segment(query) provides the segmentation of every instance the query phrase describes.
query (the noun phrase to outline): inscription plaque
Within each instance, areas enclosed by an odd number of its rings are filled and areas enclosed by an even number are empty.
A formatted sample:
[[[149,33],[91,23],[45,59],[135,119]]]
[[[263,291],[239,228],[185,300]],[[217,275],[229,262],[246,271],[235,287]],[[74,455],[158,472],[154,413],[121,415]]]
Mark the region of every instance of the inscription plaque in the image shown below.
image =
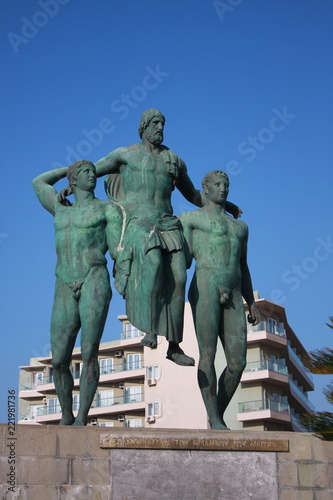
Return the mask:
[[[255,451],[278,452],[289,452],[289,440],[285,439],[253,439],[211,438],[181,438],[145,437],[132,435],[130,436],[116,436],[109,434],[100,434],[100,448],[144,449],[197,450],[222,451]]]

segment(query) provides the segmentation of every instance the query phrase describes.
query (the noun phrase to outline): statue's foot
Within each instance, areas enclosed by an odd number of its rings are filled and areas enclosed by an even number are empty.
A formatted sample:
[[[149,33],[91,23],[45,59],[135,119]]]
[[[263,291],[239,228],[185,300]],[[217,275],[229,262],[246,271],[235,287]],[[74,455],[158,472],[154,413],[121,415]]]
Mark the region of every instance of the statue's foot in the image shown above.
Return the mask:
[[[230,430],[225,424],[224,422],[215,422],[215,423],[211,425],[211,429],[224,430]]]
[[[72,425],[77,426],[85,426],[87,425],[87,421],[86,420],[84,421],[78,418],[77,417]]]
[[[157,335],[152,333],[148,333],[150,334],[146,334],[141,341],[141,344],[147,347],[149,347],[153,349],[157,347]]]
[[[179,346],[178,344],[174,344],[174,346],[169,346],[169,349],[168,349],[166,358],[172,361],[181,366],[194,366],[195,362],[194,358],[187,356]]]
[[[72,425],[74,421],[75,420],[73,415],[69,415],[67,416],[62,416],[61,420],[60,420],[58,425]]]

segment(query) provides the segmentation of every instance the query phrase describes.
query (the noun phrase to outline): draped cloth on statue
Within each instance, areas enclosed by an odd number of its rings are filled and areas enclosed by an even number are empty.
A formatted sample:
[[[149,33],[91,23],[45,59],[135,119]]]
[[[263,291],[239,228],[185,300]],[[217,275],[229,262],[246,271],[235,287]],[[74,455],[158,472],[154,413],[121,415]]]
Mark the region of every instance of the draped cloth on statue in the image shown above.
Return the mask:
[[[182,319],[176,318],[170,306],[170,301],[174,287],[174,280],[171,269],[167,262],[169,253],[184,249],[184,240],[181,223],[177,217],[157,211],[149,210],[143,206],[134,205],[124,201],[124,196],[120,174],[111,174],[106,177],[105,187],[110,203],[116,203],[123,213],[123,221],[121,237],[117,250],[114,269],[115,286],[117,290],[126,300],[126,312],[129,320],[133,326],[146,333],[153,333],[166,336],[167,340],[178,343],[182,341]]]

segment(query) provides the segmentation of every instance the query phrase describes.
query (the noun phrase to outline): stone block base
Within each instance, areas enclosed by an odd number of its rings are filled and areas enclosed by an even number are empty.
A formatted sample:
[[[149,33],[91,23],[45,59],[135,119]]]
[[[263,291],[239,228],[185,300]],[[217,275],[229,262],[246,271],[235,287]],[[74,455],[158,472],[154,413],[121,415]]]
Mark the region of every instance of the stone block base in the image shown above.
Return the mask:
[[[106,428],[22,425],[16,426],[14,435],[10,435],[6,425],[0,424],[0,498],[6,500],[225,500],[327,500],[333,498],[333,443],[322,441],[311,434],[282,432],[278,433],[247,431],[160,430],[121,428],[111,429],[107,433]]]

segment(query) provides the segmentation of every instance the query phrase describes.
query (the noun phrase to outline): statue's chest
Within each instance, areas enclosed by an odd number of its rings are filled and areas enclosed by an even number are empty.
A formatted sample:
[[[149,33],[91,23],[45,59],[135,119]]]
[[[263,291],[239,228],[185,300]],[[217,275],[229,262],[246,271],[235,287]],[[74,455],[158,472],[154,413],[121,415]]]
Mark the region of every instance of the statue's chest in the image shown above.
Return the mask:
[[[221,238],[227,240],[231,240],[239,238],[240,236],[237,226],[231,218],[223,217],[213,217],[210,221],[210,228],[211,234],[217,238]]]
[[[155,175],[166,175],[167,171],[166,165],[163,156],[160,154],[156,154],[140,151],[130,155],[128,159],[129,161],[130,168],[132,171],[143,172],[141,171],[148,172]]]
[[[66,207],[58,211],[55,216],[54,223],[56,230],[87,229],[97,227],[104,224],[104,220],[105,218],[103,212],[97,206],[91,207],[83,207],[79,209],[74,207]]]

